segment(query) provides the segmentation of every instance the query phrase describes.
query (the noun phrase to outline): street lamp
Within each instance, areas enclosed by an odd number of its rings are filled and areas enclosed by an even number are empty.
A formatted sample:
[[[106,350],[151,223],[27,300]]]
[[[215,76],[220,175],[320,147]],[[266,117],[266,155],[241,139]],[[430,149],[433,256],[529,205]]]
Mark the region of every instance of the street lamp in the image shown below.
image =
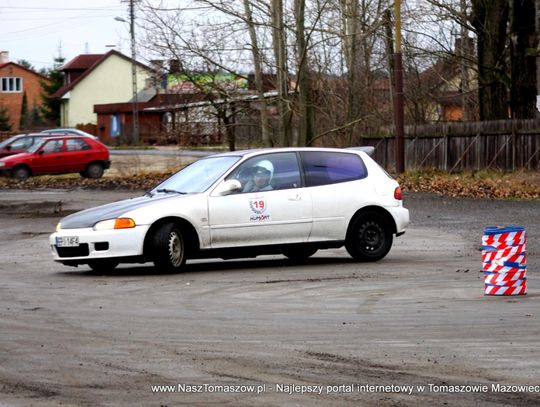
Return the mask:
[[[138,91],[137,82],[136,50],[135,35],[135,26],[134,22],[135,18],[134,7],[133,1],[130,1],[130,22],[129,20],[130,28],[131,52],[132,80],[132,140],[133,144],[137,144],[139,140],[139,127],[138,106],[137,95]],[[115,20],[120,22],[129,23],[123,17],[115,17]]]

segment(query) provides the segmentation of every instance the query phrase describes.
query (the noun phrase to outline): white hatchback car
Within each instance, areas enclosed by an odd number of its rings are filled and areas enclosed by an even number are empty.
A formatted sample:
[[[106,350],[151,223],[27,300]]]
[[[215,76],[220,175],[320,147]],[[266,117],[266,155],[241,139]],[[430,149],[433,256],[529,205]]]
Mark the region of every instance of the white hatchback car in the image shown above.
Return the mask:
[[[111,269],[122,263],[152,261],[160,271],[181,271],[186,259],[252,257],[263,254],[282,254],[296,260],[307,258],[320,249],[344,247],[354,259],[365,261],[381,260],[390,250],[394,237],[403,234],[409,222],[409,211],[403,207],[400,186],[362,148],[348,149],[302,148],[280,148],[231,152],[209,156],[192,163],[143,196],[85,210],[63,218],[50,238],[54,260],[69,266],[87,264],[93,269]]]

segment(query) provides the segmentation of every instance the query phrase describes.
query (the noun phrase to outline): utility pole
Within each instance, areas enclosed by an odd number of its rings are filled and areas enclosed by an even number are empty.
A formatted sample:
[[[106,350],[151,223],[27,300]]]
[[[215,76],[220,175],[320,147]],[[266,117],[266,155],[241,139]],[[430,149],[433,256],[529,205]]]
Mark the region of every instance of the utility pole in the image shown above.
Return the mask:
[[[138,94],[137,78],[136,45],[135,36],[135,2],[139,0],[121,0],[124,3],[129,1],[129,16],[130,20],[129,23],[130,29],[131,51],[132,84],[132,132],[130,140],[133,144],[137,144],[139,141],[139,123],[137,92]],[[123,17],[115,17],[114,19],[119,22],[128,23]]]
[[[536,119],[540,118],[540,40],[539,36],[540,28],[540,0],[535,0],[535,25],[537,37],[536,38],[537,49],[536,50],[536,85],[537,89],[536,110]]]
[[[461,85],[462,107],[463,110],[462,121],[467,121],[471,120],[471,103],[469,102],[470,94],[470,90],[469,81],[470,83],[468,64],[470,63],[471,53],[471,49],[466,21],[467,21],[467,7],[466,0],[460,0],[460,11],[462,20],[461,29],[460,49],[456,50],[460,58],[461,70]]]
[[[133,131],[132,138],[133,144],[138,144],[139,140],[139,125],[137,93],[138,93],[137,80],[136,48],[135,35],[135,8],[134,4],[135,0],[130,0],[129,8],[130,22],[131,55],[132,73],[132,105],[133,115],[132,119],[133,123]]]
[[[394,6],[395,30],[396,41],[395,39],[396,50],[394,54],[394,70],[395,74],[394,101],[394,114],[395,136],[395,151],[396,171],[399,175],[405,171],[404,160],[404,109],[403,86],[403,68],[401,48],[401,0],[395,0]]]

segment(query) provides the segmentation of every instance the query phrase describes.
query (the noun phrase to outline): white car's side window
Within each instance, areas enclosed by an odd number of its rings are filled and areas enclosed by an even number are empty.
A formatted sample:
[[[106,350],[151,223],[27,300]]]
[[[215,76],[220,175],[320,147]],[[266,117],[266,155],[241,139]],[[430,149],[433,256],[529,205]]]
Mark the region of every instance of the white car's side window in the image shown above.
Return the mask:
[[[301,180],[298,162],[296,153],[275,153],[273,154],[266,154],[252,158],[241,164],[227,179],[235,179],[241,182],[242,188],[239,193],[266,191],[296,188],[301,187]]]
[[[301,153],[302,161],[305,175],[306,187],[340,183],[360,179],[367,177],[367,170],[361,158],[355,154],[337,152],[311,151]]]

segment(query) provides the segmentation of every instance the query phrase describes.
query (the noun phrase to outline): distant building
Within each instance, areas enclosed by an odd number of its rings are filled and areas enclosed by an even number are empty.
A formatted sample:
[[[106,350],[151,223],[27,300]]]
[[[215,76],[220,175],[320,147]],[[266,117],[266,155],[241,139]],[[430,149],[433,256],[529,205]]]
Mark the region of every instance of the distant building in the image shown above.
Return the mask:
[[[19,132],[24,95],[26,94],[27,106],[28,114],[36,108],[40,109],[42,106],[41,91],[42,93],[41,83],[44,82],[48,83],[50,79],[17,63],[9,61],[9,53],[6,51],[0,51],[0,108],[5,108],[8,114],[12,132]]]
[[[426,110],[427,114],[427,120],[431,122],[446,121],[462,121],[478,119],[477,98],[477,91],[478,85],[475,70],[469,65],[474,55],[474,41],[471,37],[464,42],[458,37],[455,44],[455,55],[440,60],[420,74],[421,83],[417,90],[421,91],[428,102]],[[459,55],[462,53],[469,62],[465,63],[464,57]],[[468,117],[464,117],[467,110]]]
[[[128,102],[133,96],[132,73],[132,59],[118,52],[113,50],[105,54],[85,54],[77,56],[62,67],[65,77],[65,85],[56,92],[55,96],[61,99],[61,127],[81,127],[90,124],[95,127],[97,123],[97,116],[94,112],[94,105],[100,104]],[[137,90],[142,91],[153,76],[151,68],[136,61],[137,83]]]
[[[218,89],[230,95],[231,100],[254,94],[249,88],[249,80],[243,77],[226,73],[193,73],[189,75],[178,73],[166,73],[157,67],[153,82],[155,86],[139,92],[137,99],[137,108],[139,120],[139,136],[141,141],[147,143],[177,143],[189,145],[218,144],[222,142],[223,124],[219,122],[208,98],[216,100],[216,104],[223,104],[218,93]],[[97,115],[97,130],[95,134],[103,141],[121,143],[129,139],[133,121],[133,105],[131,100],[121,103],[102,103],[94,105],[94,111]]]

